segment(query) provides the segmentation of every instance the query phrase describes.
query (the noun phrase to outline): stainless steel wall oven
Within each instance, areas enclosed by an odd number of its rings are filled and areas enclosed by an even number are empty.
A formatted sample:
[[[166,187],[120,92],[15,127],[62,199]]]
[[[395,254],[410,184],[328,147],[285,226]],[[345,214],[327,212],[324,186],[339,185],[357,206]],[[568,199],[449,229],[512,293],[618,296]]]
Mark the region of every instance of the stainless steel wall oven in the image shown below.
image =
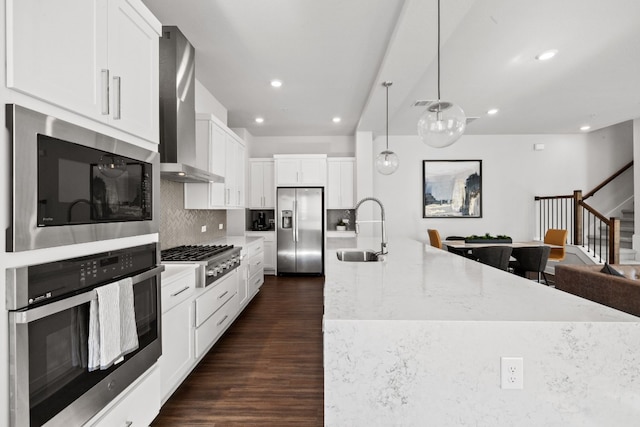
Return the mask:
[[[161,355],[160,277],[164,266],[160,266],[157,245],[153,243],[145,245],[43,264],[7,269],[7,303],[9,310],[10,416],[12,426],[62,425],[67,427],[83,424],[102,409],[115,397],[153,365]],[[132,294],[138,347],[124,356],[124,360],[103,369],[91,367],[89,344],[91,340],[92,304],[100,290],[117,281],[132,280]]]
[[[8,128],[12,152],[12,205],[10,227],[7,231],[7,251],[20,251],[153,233],[158,232],[158,198],[160,177],[159,154],[134,145],[10,103],[6,108]]]

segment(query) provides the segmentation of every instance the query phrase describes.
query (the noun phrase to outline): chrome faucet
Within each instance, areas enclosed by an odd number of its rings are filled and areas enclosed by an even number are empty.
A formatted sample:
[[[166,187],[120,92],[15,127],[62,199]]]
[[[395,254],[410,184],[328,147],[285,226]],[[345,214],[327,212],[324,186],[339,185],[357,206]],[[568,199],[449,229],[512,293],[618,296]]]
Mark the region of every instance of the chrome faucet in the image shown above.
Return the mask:
[[[381,230],[382,234],[381,241],[381,249],[380,254],[387,254],[387,243],[385,223],[385,213],[383,205],[379,199],[372,197],[366,197],[357,202],[354,215],[355,217],[355,231],[357,235],[359,232],[359,223],[381,223]],[[358,209],[362,203],[369,200],[375,202],[380,206],[381,212],[381,220],[359,221],[358,218]]]

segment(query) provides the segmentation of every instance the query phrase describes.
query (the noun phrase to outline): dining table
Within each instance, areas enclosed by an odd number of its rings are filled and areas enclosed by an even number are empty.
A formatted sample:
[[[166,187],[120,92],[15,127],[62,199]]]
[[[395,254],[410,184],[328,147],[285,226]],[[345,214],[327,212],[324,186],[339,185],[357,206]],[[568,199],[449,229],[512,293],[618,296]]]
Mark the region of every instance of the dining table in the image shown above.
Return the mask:
[[[468,249],[478,248],[482,247],[503,246],[515,248],[547,246],[551,248],[562,248],[562,246],[550,244],[538,240],[507,242],[491,242],[489,241],[485,243],[468,243],[463,240],[443,240],[442,244],[452,248],[461,250]]]

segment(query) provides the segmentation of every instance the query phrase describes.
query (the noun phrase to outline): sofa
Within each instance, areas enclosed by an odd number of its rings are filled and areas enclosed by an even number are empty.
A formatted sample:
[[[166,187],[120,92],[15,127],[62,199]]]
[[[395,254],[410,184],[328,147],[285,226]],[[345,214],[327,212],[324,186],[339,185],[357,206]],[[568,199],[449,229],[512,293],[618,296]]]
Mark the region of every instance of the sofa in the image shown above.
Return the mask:
[[[640,276],[640,265],[612,265],[613,268],[624,275],[623,277],[601,272],[603,265],[570,265],[563,264],[555,266],[555,287],[558,289],[636,316],[640,316],[640,280],[635,278]]]

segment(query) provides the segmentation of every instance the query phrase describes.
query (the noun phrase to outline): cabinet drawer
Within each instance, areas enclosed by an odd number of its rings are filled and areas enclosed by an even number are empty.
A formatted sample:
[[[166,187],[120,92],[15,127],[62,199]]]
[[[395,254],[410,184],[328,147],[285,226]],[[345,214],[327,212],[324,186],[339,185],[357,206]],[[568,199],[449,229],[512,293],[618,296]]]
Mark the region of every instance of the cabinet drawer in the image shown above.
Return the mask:
[[[263,273],[264,261],[264,255],[265,254],[261,253],[259,254],[254,256],[249,259],[249,275],[251,276],[259,272]]]
[[[258,243],[253,244],[248,247],[248,257],[252,257],[264,251],[264,241],[262,240]]]
[[[193,269],[184,274],[181,275],[174,280],[167,281],[167,283],[163,283],[161,291],[161,296],[162,312],[165,313],[178,304],[192,296],[194,292],[196,279],[195,269]]]
[[[250,295],[253,295],[257,292],[264,282],[264,275],[262,271],[259,272],[251,276],[249,280],[249,291]]]
[[[102,427],[125,426],[138,427],[149,426],[160,410],[160,371],[157,364],[149,372],[144,379],[134,386],[130,391],[123,393],[117,403],[94,423],[89,425],[96,427]]]
[[[196,358],[200,358],[212,343],[226,330],[233,320],[239,309],[239,303],[237,294],[234,294],[230,300],[219,310],[212,316],[207,319],[202,325],[196,328],[195,335],[195,348]]]
[[[237,294],[237,269],[218,281],[220,282],[211,286],[211,289],[207,289],[207,291],[196,299],[196,319],[195,326],[198,327],[213,314],[217,311],[231,298]]]

